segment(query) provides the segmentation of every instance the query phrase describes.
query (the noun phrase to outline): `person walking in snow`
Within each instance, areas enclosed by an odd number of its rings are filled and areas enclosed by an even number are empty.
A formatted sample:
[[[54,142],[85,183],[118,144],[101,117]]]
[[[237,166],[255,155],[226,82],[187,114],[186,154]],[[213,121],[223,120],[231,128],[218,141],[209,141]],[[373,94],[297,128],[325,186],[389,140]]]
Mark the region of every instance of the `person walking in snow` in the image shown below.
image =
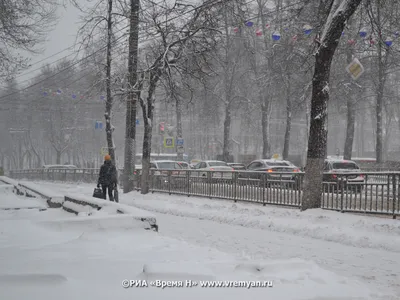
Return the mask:
[[[112,164],[111,157],[111,156],[107,154],[104,158],[104,164],[101,166],[100,171],[97,187],[101,186],[103,193],[103,198],[106,199],[107,191],[108,189],[108,193],[109,199],[110,201],[114,201],[113,191],[116,187],[117,183],[117,172],[116,167]]]

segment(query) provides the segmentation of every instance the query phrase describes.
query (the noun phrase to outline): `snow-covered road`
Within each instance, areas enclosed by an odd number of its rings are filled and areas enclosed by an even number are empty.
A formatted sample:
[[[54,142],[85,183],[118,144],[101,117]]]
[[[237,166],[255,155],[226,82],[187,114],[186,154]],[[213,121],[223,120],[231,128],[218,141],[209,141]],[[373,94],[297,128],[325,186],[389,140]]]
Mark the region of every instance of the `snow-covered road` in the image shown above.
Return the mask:
[[[296,210],[258,206],[251,204],[240,204],[227,201],[154,194],[144,196],[134,192],[127,195],[120,194],[121,202],[155,212],[160,229],[159,235],[188,243],[211,248],[231,255],[240,260],[257,261],[295,259],[312,260],[325,269],[333,271],[341,276],[363,281],[375,290],[388,293],[387,299],[400,299],[400,221],[352,215],[320,210],[300,213]],[[72,185],[44,182],[36,182],[44,187],[60,192],[80,192],[89,196],[93,190],[93,185],[84,184]]]

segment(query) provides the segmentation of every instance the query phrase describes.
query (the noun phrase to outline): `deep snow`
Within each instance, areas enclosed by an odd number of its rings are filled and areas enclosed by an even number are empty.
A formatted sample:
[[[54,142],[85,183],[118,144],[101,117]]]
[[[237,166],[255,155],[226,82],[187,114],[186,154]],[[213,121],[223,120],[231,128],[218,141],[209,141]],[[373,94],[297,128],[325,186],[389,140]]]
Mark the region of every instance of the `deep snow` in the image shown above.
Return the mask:
[[[399,273],[400,263],[398,232],[399,221],[351,215],[319,210],[301,213],[296,210],[237,203],[230,201],[152,194],[144,196],[134,192],[127,195],[120,194],[122,203],[143,207],[156,213],[160,234],[153,234],[136,228],[134,234],[125,230],[116,231],[118,225],[109,230],[84,232],[86,230],[68,226],[56,227],[42,224],[31,227],[37,228],[39,237],[45,231],[49,238],[40,238],[44,244],[51,243],[51,234],[65,237],[65,244],[50,247],[46,255],[46,247],[40,251],[42,256],[56,257],[46,269],[38,268],[67,277],[67,282],[59,284],[59,288],[77,283],[76,275],[87,283],[85,289],[93,282],[101,281],[98,285],[110,290],[99,292],[99,299],[128,297],[125,290],[119,290],[120,280],[125,277],[119,274],[127,274],[126,265],[140,272],[144,262],[148,264],[171,260],[177,264],[170,266],[174,271],[179,261],[204,264],[218,279],[257,280],[274,280],[274,287],[267,290],[217,289],[198,289],[195,293],[187,291],[186,298],[229,297],[233,299],[252,296],[265,299],[267,293],[274,299],[352,299],[351,296],[359,296],[363,299],[369,299],[365,293],[368,289],[388,293],[383,299],[400,299]],[[67,185],[48,183],[39,183],[60,192],[80,192],[87,195],[92,193],[93,185],[81,184]],[[28,252],[25,269],[22,264],[12,265],[10,261],[18,259],[20,252],[9,250],[4,260],[12,271],[17,268],[26,273],[30,255],[35,258],[39,251]],[[166,291],[155,290],[150,298],[186,297],[180,289],[170,289]],[[129,295],[149,297],[149,289],[131,289]],[[8,226],[11,236],[25,236],[13,226]],[[61,218],[52,209],[45,214],[53,214],[53,220]],[[71,265],[59,260],[59,255],[70,260]],[[55,281],[63,282],[61,277],[54,277]],[[127,278],[131,279],[135,272],[131,272]],[[165,254],[164,249],[174,248]],[[147,249],[140,254],[136,254],[143,248]],[[22,211],[13,212],[17,217]],[[367,243],[363,237],[369,238]],[[99,261],[98,256],[104,257]]]

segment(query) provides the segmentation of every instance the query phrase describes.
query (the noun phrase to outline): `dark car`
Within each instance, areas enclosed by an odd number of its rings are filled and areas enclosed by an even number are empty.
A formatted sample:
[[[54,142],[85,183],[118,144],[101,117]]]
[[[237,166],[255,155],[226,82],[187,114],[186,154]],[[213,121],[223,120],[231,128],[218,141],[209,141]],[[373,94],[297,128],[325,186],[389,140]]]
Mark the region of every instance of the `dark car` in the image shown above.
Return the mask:
[[[245,164],[237,163],[228,163],[228,166],[232,167],[235,171],[242,170],[246,170],[246,166]]]
[[[246,171],[240,172],[240,177],[243,178],[260,179],[263,177],[263,173],[267,173],[266,178],[270,186],[271,183],[281,184],[281,182],[295,184],[294,187],[297,186],[299,179],[298,174],[301,170],[299,168],[288,161],[283,160],[263,159],[253,161],[247,166]]]
[[[238,170],[246,170],[246,165],[241,163],[229,163],[227,164],[235,170],[235,171]]]
[[[359,192],[362,191],[363,186],[365,182],[364,174],[360,174],[361,170],[359,166],[355,162],[350,160],[336,159],[327,159],[324,163],[324,170],[323,181],[326,182],[333,183],[340,188],[342,185],[346,188],[350,188]],[[337,173],[354,173],[356,174],[346,175],[334,174]]]
[[[182,168],[183,169],[191,169],[190,164],[186,162],[182,161],[177,161],[177,162]]]

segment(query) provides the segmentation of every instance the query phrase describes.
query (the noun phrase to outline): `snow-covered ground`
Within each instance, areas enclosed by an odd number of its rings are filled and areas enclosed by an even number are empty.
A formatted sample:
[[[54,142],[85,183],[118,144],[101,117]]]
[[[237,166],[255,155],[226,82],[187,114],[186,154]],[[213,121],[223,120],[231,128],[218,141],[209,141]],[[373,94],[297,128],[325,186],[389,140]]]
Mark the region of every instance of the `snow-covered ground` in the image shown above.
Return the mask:
[[[14,194],[13,193],[13,187],[12,185],[8,185],[1,182],[0,183],[0,209],[13,209],[22,208],[26,209],[31,208],[46,209],[46,206],[47,207],[43,201],[39,201],[35,199],[31,199],[31,201],[25,201],[21,199]]]
[[[104,227],[100,230],[89,226],[91,217],[72,217],[59,209],[50,209],[42,213],[36,210],[0,211],[1,228],[0,299],[28,299],[27,293],[38,291],[39,298],[86,299],[130,299],[134,297],[154,299],[184,298],[189,299],[220,298],[240,299],[251,297],[274,299],[394,299],[400,299],[400,221],[359,216],[319,210],[308,211],[301,213],[296,210],[237,203],[230,201],[152,194],[144,196],[134,192],[127,195],[120,193],[121,202],[155,212],[160,229],[158,234],[135,228]],[[156,264],[148,278],[156,279],[177,278],[173,271],[183,267],[185,273],[178,278],[190,278],[188,273],[195,272],[221,280],[256,280],[273,281],[273,288],[229,289],[207,288],[185,289],[171,288],[167,289],[143,288],[122,289],[121,279],[135,279],[141,273],[144,264]],[[86,184],[36,183],[60,193],[78,192],[90,196],[95,186]],[[87,218],[82,227],[68,226],[67,218]],[[166,268],[169,273],[162,276],[161,271]],[[0,193],[0,203],[7,197]],[[20,201],[38,201],[26,198]],[[26,274],[13,277],[9,274]],[[51,222],[39,222],[42,220],[54,220]],[[167,267],[158,264],[167,262]],[[202,265],[202,271],[196,263]]]

